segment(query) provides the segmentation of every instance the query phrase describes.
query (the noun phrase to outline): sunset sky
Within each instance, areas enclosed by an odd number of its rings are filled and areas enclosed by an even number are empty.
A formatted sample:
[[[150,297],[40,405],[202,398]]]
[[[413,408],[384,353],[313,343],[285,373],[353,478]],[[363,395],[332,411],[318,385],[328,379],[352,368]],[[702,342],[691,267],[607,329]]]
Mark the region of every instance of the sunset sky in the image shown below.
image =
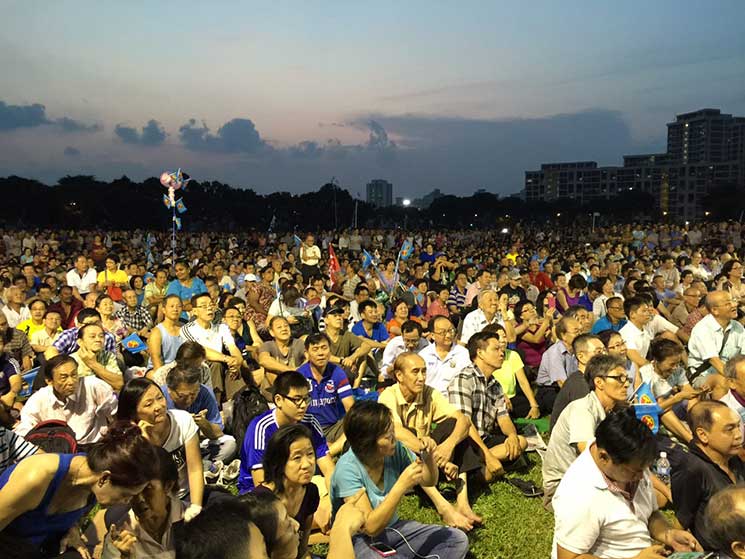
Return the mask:
[[[314,190],[333,176],[354,194],[363,193],[367,181],[379,177],[394,182],[394,196],[417,197],[437,187],[446,192],[469,194],[479,187],[502,194],[520,191],[526,170],[551,161],[596,160],[603,164],[621,164],[623,154],[665,150],[666,124],[678,113],[709,107],[742,116],[745,110],[745,10],[741,1],[536,1],[532,2],[356,1],[255,2],[241,1],[3,1],[0,22],[0,176],[16,174],[52,183],[65,174],[93,174],[105,180],[125,175],[138,180],[181,166],[200,180],[218,180],[261,192]]]

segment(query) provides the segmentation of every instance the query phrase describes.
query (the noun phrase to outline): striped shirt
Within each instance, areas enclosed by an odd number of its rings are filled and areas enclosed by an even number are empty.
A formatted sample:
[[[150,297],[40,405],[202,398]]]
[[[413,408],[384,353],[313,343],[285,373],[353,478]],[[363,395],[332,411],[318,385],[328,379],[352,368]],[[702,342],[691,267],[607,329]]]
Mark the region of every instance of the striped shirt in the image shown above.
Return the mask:
[[[39,450],[38,447],[19,436],[13,431],[0,426],[0,473],[13,464],[18,462],[27,457],[34,454]]]
[[[450,290],[447,302],[447,307],[456,306],[458,311],[462,311],[466,305],[466,290],[459,291],[456,285],[453,285]]]
[[[69,355],[79,350],[78,341],[78,327],[74,327],[61,332],[52,345],[58,350],[60,354],[64,354]],[[116,353],[116,339],[114,335],[107,331],[104,332],[105,339],[104,348],[107,352]]]
[[[276,418],[276,409],[266,412],[254,418],[248,426],[240,452],[240,460],[241,464],[238,482],[239,493],[243,494],[253,489],[254,485],[252,475],[252,471],[264,468],[262,462],[267,443],[271,437],[279,428]],[[313,445],[315,449],[317,460],[328,454],[328,446],[320,424],[314,416],[306,413],[300,423],[308,427],[311,432]]]

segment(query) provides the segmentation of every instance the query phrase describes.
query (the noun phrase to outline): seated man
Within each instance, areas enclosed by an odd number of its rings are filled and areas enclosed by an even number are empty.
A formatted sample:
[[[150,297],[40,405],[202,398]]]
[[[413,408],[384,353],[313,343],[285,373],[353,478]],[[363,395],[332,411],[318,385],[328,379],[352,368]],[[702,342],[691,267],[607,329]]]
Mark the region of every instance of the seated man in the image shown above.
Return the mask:
[[[354,325],[351,330],[352,333],[364,339],[371,348],[383,349],[388,345],[389,335],[385,325],[380,320],[381,314],[376,301],[368,299],[359,303],[359,312],[362,319]],[[375,363],[374,359],[368,359],[366,362],[367,366],[374,367]]]
[[[50,305],[48,309],[56,311],[60,314],[61,320],[61,325],[64,330],[75,326],[75,319],[77,315],[83,308],[83,301],[73,296],[73,288],[68,285],[64,285],[60,288],[59,297],[59,301]]]
[[[711,548],[721,553],[715,557],[719,559],[745,559],[745,487],[738,485],[725,488],[714,495],[709,502],[705,510],[705,523],[710,529]]]
[[[577,372],[570,374],[557,395],[550,419],[551,429],[556,423],[561,413],[568,404],[589,394],[590,387],[584,375],[588,363],[592,357],[606,353],[606,349],[599,337],[589,334],[581,334],[575,338],[572,344],[574,354],[578,362],[578,368]]]
[[[87,308],[80,311],[75,319],[75,326],[60,333],[49,348],[45,352],[45,358],[48,360],[57,355],[63,354],[70,355],[79,349],[78,342],[79,338],[78,333],[79,328],[87,324],[101,324],[101,317],[99,312],[92,308]],[[116,352],[116,339],[114,335],[106,331],[104,335],[105,340],[104,345],[105,350],[112,353]]]
[[[467,349],[456,342],[456,331],[452,323],[447,317],[438,316],[430,319],[428,328],[431,334],[433,342],[420,350],[420,356],[424,359],[427,366],[427,373],[426,384],[436,389],[446,398],[448,397],[448,388],[455,375],[465,367],[472,363]]]
[[[666,556],[665,545],[676,551],[702,550],[691,533],[672,528],[665,516],[659,512],[652,486],[649,469],[656,455],[656,444],[654,436],[646,426],[627,412],[612,413],[597,426],[594,441],[590,438],[586,448],[566,471],[553,499],[555,524],[552,548],[552,559],[596,558],[600,559],[635,558],[660,558]],[[594,358],[608,360],[612,357],[603,356]],[[652,544],[656,540],[662,544]]]
[[[53,343],[58,335],[62,333],[61,324],[61,318],[58,311],[50,309],[44,314],[43,321],[44,327],[30,336],[30,343],[33,350],[38,354],[43,354]]]
[[[577,371],[578,367],[577,357],[573,354],[572,345],[573,341],[580,333],[580,324],[576,320],[569,318],[563,318],[556,323],[555,330],[558,341],[546,350],[542,355],[536,380],[537,385],[536,398],[540,407],[540,411],[544,415],[551,413],[558,393],[569,375]]]
[[[137,299],[137,295],[134,289],[127,289],[122,294],[124,306],[115,313],[114,317],[120,319],[123,324],[127,328],[128,334],[136,334],[145,340],[148,337],[153,325],[152,317],[145,307],[138,304]]]
[[[671,473],[671,483],[673,506],[676,516],[683,528],[689,529],[705,549],[712,549],[712,544],[705,521],[705,507],[713,495],[726,487],[745,481],[745,464],[738,456],[742,449],[743,437],[739,415],[719,401],[702,401],[693,406],[689,413],[689,420],[694,437],[689,446],[689,452],[680,466],[673,469]]]
[[[624,311],[629,320],[619,331],[626,344],[628,357],[640,368],[647,364],[647,355],[653,335],[649,331],[648,326],[653,316],[653,310],[644,298],[636,296],[628,298],[624,302]]]
[[[317,459],[317,465],[324,476],[328,490],[335,465],[328,453],[328,446],[320,424],[307,410],[312,400],[307,379],[298,371],[291,371],[278,376],[274,385],[274,403],[276,407],[254,418],[248,426],[240,451],[241,466],[238,481],[238,489],[241,494],[249,491],[264,480],[262,461],[268,440],[280,427],[291,424],[302,423],[310,429]]]
[[[24,320],[17,325],[16,328],[24,332],[30,340],[33,334],[41,330],[43,330],[44,326],[43,318],[47,310],[47,303],[40,299],[36,298],[31,300],[28,305],[30,313],[30,317]]]
[[[177,362],[176,366],[169,371],[166,377],[166,385],[161,387],[165,398],[168,409],[178,409],[190,412],[200,432],[202,456],[213,462],[220,461],[227,464],[233,459],[236,453],[236,442],[233,436],[223,433],[223,423],[217,401],[211,390],[200,382],[202,374],[202,369],[198,367],[189,367]]]
[[[212,385],[218,402],[229,399],[244,385],[240,375],[240,366],[243,360],[242,354],[236,345],[229,328],[226,324],[214,324],[215,308],[208,293],[200,293],[191,298],[191,308],[196,318],[183,326],[180,331],[180,337],[185,341],[194,341],[200,344],[205,349],[207,360],[211,362],[212,376]],[[223,365],[228,368],[225,372]]]
[[[8,356],[13,358],[20,364],[22,372],[30,370],[33,365],[34,352],[25,333],[17,329],[9,327],[6,316],[0,312],[0,335],[5,341],[4,351]]]
[[[333,304],[327,308],[324,315],[325,333],[329,337],[330,362],[339,366],[344,370],[351,382],[358,376],[357,372],[360,361],[370,352],[370,345],[360,337],[352,333],[344,327],[344,316],[346,312],[342,304]]]
[[[258,363],[265,371],[266,385],[272,386],[276,377],[281,373],[296,370],[305,360],[305,353],[304,340],[300,338],[293,338],[288,321],[284,317],[276,316],[271,318],[268,325],[272,340],[264,343],[260,346],[258,354]],[[262,386],[263,390],[267,386]]]
[[[78,377],[78,363],[69,355],[58,355],[49,360],[44,371],[47,386],[33,393],[21,411],[21,421],[14,431],[19,435],[24,436],[40,422],[50,420],[61,420],[66,422],[74,432],[79,444],[90,444],[98,441],[103,435],[103,428],[108,425],[117,409],[117,399],[110,385],[95,376]]]
[[[519,458],[527,447],[527,440],[518,434],[508,412],[503,391],[499,382],[492,374],[503,365],[504,351],[497,333],[485,331],[472,334],[468,344],[468,351],[471,362],[454,376],[448,388],[449,402],[470,420],[469,436],[482,451],[486,465],[485,477],[488,482],[504,473],[502,461],[513,462]]]
[[[343,429],[343,423],[344,413],[348,411],[354,403],[354,397],[351,386],[345,372],[337,366],[330,363],[329,338],[323,333],[315,333],[305,337],[305,355],[308,361],[297,370],[307,379],[310,387],[311,402],[307,410],[320,424],[329,445],[329,454],[335,456],[342,453],[346,440]]]
[[[423,488],[424,492],[429,496],[445,523],[451,526],[470,530],[474,523],[481,523],[482,519],[473,512],[468,499],[467,474],[482,470],[484,465],[478,448],[468,436],[470,425],[469,419],[451,405],[440,392],[425,384],[426,374],[426,364],[420,356],[412,352],[404,352],[397,357],[393,364],[391,373],[395,376],[397,383],[385,389],[377,400],[391,410],[397,439],[414,453],[419,454],[423,448],[434,446],[434,460],[450,480],[456,479],[456,508],[452,506],[435,487]],[[432,439],[435,444],[428,445],[428,439]],[[437,428],[431,428],[436,422]]]
[[[422,327],[418,322],[411,320],[407,320],[401,326],[402,334],[391,339],[384,350],[381,367],[381,377],[378,381],[382,381],[388,378],[393,379],[393,373],[392,366],[398,356],[405,352],[413,352],[417,353],[431,344],[427,339],[422,337]]]
[[[22,378],[19,363],[13,358],[8,356],[4,351],[5,343],[4,339],[0,336],[0,406],[4,406],[9,409],[14,407],[17,402],[17,397],[22,388],[23,379]]]
[[[610,411],[626,402],[628,384],[632,381],[626,375],[625,364],[621,358],[608,355],[598,355],[589,360],[584,376],[590,388],[590,394],[567,405],[554,426],[543,459],[542,472],[544,487],[544,504],[548,507],[560,481],[571,464],[585,449],[593,437],[596,427]]]
[[[123,375],[116,358],[115,354],[104,349],[105,337],[103,328],[98,324],[87,324],[78,329],[78,350],[70,355],[78,364],[78,373],[79,377],[96,376],[110,385],[115,390],[120,390],[124,384]]]
[[[605,302],[606,315],[594,322],[591,331],[592,334],[597,334],[602,331],[607,330],[620,331],[627,322],[625,315],[622,296],[614,296],[608,298]]]

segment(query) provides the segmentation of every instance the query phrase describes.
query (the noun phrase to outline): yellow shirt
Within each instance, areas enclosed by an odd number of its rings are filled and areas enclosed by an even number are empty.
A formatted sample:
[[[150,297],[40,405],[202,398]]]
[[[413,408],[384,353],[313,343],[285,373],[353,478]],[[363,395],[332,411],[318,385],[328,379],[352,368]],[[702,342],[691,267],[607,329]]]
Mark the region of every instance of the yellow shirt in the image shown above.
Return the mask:
[[[26,319],[18,324],[16,327],[19,330],[23,331],[27,336],[30,341],[32,335],[39,331],[44,329],[45,327],[42,320],[42,323],[38,325],[34,323],[32,319]]]
[[[394,423],[401,424],[414,432],[418,438],[430,435],[432,424],[446,419],[455,417],[457,410],[445,398],[440,392],[426,385],[415,401],[410,404],[405,400],[398,383],[383,390],[377,401],[389,408],[392,412]]]
[[[515,351],[511,350],[507,350],[503,364],[501,368],[493,372],[493,376],[498,380],[502,387],[504,394],[509,398],[513,398],[516,394],[516,372],[525,366],[519,354]]]
[[[104,271],[100,272],[97,277],[97,281],[99,285],[103,285],[105,286],[108,282],[113,281],[117,283],[117,285],[122,286],[128,285],[129,280],[126,272],[118,268],[117,271],[112,273],[113,272]]]

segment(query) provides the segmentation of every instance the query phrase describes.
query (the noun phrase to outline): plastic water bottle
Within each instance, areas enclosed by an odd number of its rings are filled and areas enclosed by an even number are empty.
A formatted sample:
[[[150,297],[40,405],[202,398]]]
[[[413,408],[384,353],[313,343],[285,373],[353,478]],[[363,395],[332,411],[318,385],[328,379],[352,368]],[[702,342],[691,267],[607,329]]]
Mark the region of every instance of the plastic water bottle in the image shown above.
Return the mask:
[[[671,466],[667,457],[667,453],[663,451],[660,455],[655,465],[655,472],[657,476],[661,481],[667,485],[670,481]]]

